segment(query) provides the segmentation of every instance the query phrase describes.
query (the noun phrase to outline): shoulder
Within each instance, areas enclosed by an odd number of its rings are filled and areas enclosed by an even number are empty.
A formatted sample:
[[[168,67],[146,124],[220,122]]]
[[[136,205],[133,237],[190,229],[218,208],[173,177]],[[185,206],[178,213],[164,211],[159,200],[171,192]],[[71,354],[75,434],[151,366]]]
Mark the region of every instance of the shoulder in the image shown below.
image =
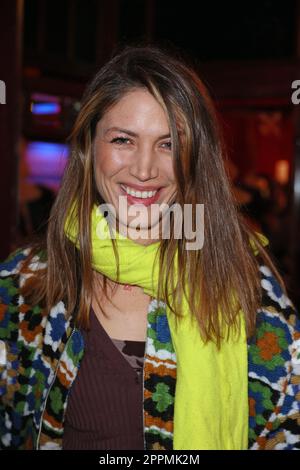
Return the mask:
[[[19,249],[14,252],[4,261],[0,263],[0,279],[1,279],[18,274],[20,272],[20,268],[22,264],[30,254],[30,249]]]
[[[12,277],[20,276],[24,273],[25,274],[33,273],[38,270],[43,269],[47,266],[45,260],[46,259],[45,252],[41,252],[34,256],[32,256],[26,270],[23,269],[25,262],[29,260],[29,258],[32,253],[31,247],[24,249],[19,249],[14,252],[4,261],[0,263],[0,281],[7,278]]]
[[[4,262],[0,263],[0,338],[14,339],[23,316],[26,312],[27,306],[20,292],[20,289],[27,279],[33,275],[36,271],[45,267],[45,263],[42,260],[42,256],[37,255],[33,257],[25,268],[26,263],[29,259],[31,252],[31,248],[26,249],[20,249],[11,254]]]
[[[292,328],[299,327],[299,315],[290,299],[283,290],[279,282],[269,267],[263,264],[261,264],[259,268],[261,277],[262,297],[261,311],[264,311],[270,315],[276,317],[282,321],[282,323],[288,325]]]
[[[19,289],[20,287],[20,275],[21,267],[29,254],[29,250],[18,250],[10,255],[4,262],[0,263],[0,325],[1,337],[8,335],[8,329],[13,329],[13,324],[18,324]]]
[[[262,294],[262,300],[261,305],[257,313],[256,332],[250,343],[250,354],[257,367],[258,362],[264,370],[259,371],[265,376],[267,375],[267,370],[272,373],[274,380],[275,370],[279,373],[277,379],[285,377],[287,372],[298,375],[300,372],[300,320],[299,315],[293,304],[281,287],[280,284],[268,266],[262,264],[260,267]]]

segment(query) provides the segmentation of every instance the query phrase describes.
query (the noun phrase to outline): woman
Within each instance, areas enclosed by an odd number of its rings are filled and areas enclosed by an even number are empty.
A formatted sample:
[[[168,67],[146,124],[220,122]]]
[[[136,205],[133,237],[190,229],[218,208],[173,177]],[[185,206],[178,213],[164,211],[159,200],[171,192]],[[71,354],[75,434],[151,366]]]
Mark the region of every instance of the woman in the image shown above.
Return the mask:
[[[159,50],[148,48],[125,48],[102,68],[87,88],[71,138],[72,152],[49,224],[47,240],[17,253],[1,266],[1,320],[2,360],[1,443],[4,448],[71,449],[299,449],[299,322],[274,267],[264,249],[264,239],[250,232],[238,215],[223,168],[223,152],[212,104],[202,83],[194,71],[175,58]],[[204,243],[191,244],[193,229],[197,237],[202,230]],[[204,217],[198,217],[200,205],[204,203]]]

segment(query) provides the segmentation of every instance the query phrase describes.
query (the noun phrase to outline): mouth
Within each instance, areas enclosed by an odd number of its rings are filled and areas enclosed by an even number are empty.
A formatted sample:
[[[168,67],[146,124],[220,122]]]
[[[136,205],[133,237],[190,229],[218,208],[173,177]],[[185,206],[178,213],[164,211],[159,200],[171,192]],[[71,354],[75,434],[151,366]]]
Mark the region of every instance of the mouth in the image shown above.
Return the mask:
[[[162,187],[158,188],[147,188],[147,190],[142,190],[142,188],[138,190],[133,188],[133,187],[121,184],[120,185],[122,191],[122,195],[126,195],[128,204],[142,204],[148,206],[154,203],[158,200],[160,195],[163,188]]]

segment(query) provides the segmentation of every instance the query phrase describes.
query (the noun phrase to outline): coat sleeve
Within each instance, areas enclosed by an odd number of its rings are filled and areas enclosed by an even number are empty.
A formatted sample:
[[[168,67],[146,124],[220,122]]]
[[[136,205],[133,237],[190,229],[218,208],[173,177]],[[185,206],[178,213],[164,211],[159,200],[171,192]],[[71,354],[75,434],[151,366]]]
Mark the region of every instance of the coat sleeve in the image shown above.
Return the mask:
[[[249,448],[253,450],[300,450],[300,322],[299,315],[290,300],[282,290],[276,278],[268,267],[261,265],[260,267],[263,298],[261,307],[257,315],[257,324],[255,336],[249,343],[249,359],[248,363],[249,389]]]

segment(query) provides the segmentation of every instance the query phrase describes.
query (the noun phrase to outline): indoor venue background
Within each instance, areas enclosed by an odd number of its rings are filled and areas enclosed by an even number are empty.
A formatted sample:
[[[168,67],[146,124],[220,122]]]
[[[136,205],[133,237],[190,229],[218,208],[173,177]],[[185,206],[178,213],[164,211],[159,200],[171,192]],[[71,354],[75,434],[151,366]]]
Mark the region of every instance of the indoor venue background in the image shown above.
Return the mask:
[[[215,101],[227,148],[228,158],[225,162],[240,209],[255,228],[266,234],[270,241],[270,248],[286,281],[290,295],[299,307],[300,301],[300,251],[299,247],[300,203],[300,106],[292,102],[292,83],[300,78],[300,4],[298,0],[280,1],[254,0],[250,1],[144,0],[0,0],[0,80],[5,83],[5,103],[0,104],[0,208],[1,212],[0,255],[2,260],[16,247],[37,231],[45,230],[46,221],[57,192],[69,153],[68,136],[79,108],[81,96],[85,86],[94,73],[111,55],[117,48],[125,44],[153,43],[177,50],[194,63]]]

